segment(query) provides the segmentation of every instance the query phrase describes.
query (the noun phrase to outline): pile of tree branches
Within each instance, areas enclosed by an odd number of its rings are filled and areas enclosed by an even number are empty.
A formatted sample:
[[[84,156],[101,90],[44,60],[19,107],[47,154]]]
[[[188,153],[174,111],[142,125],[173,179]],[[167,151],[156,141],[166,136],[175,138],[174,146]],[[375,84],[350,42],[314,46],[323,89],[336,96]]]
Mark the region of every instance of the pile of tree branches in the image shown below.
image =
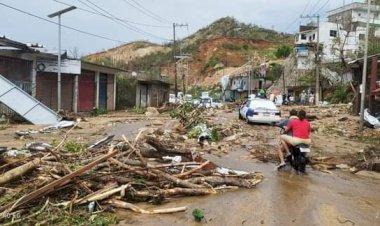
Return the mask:
[[[110,209],[109,207],[127,209],[144,214],[172,213],[182,211],[186,211],[187,207],[143,209],[134,203],[138,202],[152,202],[158,204],[173,196],[189,196],[215,194],[220,189],[233,188],[237,187],[252,188],[262,181],[262,175],[257,173],[247,173],[243,175],[217,173],[217,166],[209,161],[199,157],[195,158],[191,150],[182,146],[178,146],[171,140],[165,140],[152,136],[143,136],[141,131],[133,141],[125,138],[121,141],[111,141],[111,139],[104,139],[81,152],[72,153],[62,149],[70,129],[61,142],[53,149],[48,149],[26,158],[10,161],[0,167],[3,174],[0,177],[0,181],[2,196],[0,200],[0,216],[19,216],[15,218],[0,218],[2,224],[36,223],[37,217],[45,212],[48,207],[58,208],[75,214],[73,210],[82,206],[88,207],[89,211],[102,212]],[[174,160],[168,163],[162,161],[164,157]],[[177,161],[179,156],[182,161]],[[48,224],[55,222],[44,222]],[[224,188],[219,188],[222,184]]]

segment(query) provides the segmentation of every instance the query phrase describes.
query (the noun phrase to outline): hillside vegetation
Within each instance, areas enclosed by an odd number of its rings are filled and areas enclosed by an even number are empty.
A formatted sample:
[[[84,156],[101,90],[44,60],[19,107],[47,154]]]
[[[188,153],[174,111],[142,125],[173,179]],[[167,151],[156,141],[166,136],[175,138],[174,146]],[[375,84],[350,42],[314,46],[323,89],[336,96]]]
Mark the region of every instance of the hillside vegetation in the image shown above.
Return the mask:
[[[188,80],[190,84],[197,84],[201,86],[206,77],[212,77],[217,71],[232,67],[239,67],[249,60],[254,59],[259,63],[259,61],[272,60],[282,56],[276,53],[279,47],[290,44],[292,40],[291,36],[287,34],[281,33],[255,25],[242,23],[231,17],[226,17],[220,19],[182,40],[178,40],[176,55],[179,55],[179,48],[182,53],[190,56],[186,65],[188,64],[189,72]],[[160,45],[144,42],[134,42],[99,53],[93,54],[86,57],[86,59],[91,61],[124,68],[133,71],[144,71],[145,74],[156,75],[165,75],[172,78],[174,74],[173,69],[173,60],[172,43],[165,45]],[[184,65],[180,63],[177,67],[179,76],[184,74]],[[215,84],[219,81],[216,77]]]

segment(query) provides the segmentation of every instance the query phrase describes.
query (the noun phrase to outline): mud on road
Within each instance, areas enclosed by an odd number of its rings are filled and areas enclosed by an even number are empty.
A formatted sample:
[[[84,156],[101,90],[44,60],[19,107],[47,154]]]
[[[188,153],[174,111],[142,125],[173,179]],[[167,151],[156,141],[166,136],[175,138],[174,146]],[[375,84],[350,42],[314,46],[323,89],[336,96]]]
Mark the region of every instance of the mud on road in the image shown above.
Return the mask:
[[[336,170],[325,173],[308,167],[308,176],[299,176],[291,172],[277,172],[274,162],[278,159],[275,152],[278,144],[279,129],[273,126],[261,125],[248,125],[238,119],[235,112],[219,112],[210,117],[214,125],[239,125],[241,131],[251,135],[228,143],[225,148],[229,150],[212,149],[209,154],[205,154],[205,158],[219,165],[237,170],[262,172],[265,180],[253,190],[240,189],[210,196],[172,199],[166,207],[187,205],[190,210],[197,208],[204,211],[207,225],[379,225],[378,213],[380,209],[380,180],[354,175],[346,171]],[[317,150],[314,156],[342,156],[336,161],[346,164],[349,158],[344,157],[372,144],[350,140],[345,137],[338,137],[322,133],[313,133],[313,149]],[[149,216],[133,215],[120,211],[120,216],[128,218],[119,225],[201,225],[201,223],[196,223],[189,212],[172,215],[153,215]]]
[[[239,170],[262,172],[265,180],[254,189],[236,189],[208,196],[179,198],[171,198],[170,203],[164,204],[162,208],[181,206],[187,206],[189,211],[168,215],[144,215],[120,210],[116,213],[121,221],[119,225],[277,225],[380,225],[380,180],[352,174],[342,170],[320,171],[307,168],[308,176],[299,176],[290,172],[277,172],[275,168],[279,129],[273,126],[261,125],[248,125],[244,122],[239,120],[235,111],[218,110],[209,114],[207,119],[210,124],[223,130],[224,136],[231,139],[213,143],[203,149],[197,150],[207,159],[219,165]],[[149,117],[122,112],[117,112],[104,116],[89,118],[87,122],[81,122],[78,129],[74,130],[70,135],[69,139],[86,144],[93,142],[109,134],[114,134],[116,139],[121,139],[122,133],[131,138],[136,135],[141,128],[157,128],[172,129],[175,122],[165,114],[153,117]],[[330,133],[324,132],[332,130],[325,125],[337,120],[333,117],[324,117],[323,112],[319,119],[312,122],[312,126],[317,127],[312,136],[313,141],[312,148],[316,157],[331,156],[336,158],[337,163],[350,163],[358,151],[373,145],[373,140],[367,140],[353,139],[351,132],[344,128],[356,119],[348,118],[348,122],[343,122],[342,127]],[[65,132],[60,130],[47,134],[34,134],[30,137],[15,137],[14,133],[18,130],[40,130],[42,126],[20,125],[10,125],[0,131],[0,142],[2,146],[13,147],[21,147],[26,143],[34,141],[50,143],[54,140],[60,140]],[[191,215],[191,211],[196,208],[203,210],[205,214],[205,222],[196,223]],[[139,206],[149,209],[155,207],[149,204],[139,204]],[[308,114],[316,114],[315,109],[308,109]],[[184,142],[195,143],[189,140]]]

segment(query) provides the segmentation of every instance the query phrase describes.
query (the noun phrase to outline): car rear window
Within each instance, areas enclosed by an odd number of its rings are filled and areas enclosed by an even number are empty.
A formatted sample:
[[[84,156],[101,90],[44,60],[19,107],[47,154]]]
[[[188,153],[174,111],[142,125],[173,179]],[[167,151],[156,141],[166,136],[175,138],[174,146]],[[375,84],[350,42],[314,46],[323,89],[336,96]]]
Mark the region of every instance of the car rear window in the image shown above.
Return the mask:
[[[252,100],[250,104],[250,108],[251,107],[256,109],[261,108],[273,110],[277,110],[277,108],[273,102],[269,100]]]

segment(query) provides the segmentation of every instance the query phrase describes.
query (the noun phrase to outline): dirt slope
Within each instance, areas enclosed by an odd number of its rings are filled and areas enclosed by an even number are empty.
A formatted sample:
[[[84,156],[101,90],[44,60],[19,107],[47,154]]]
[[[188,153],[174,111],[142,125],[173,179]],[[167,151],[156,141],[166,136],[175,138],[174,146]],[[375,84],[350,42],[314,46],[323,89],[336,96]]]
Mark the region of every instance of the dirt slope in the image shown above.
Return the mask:
[[[92,62],[98,62],[107,61],[103,63],[110,63],[120,65],[127,65],[131,61],[137,58],[140,58],[153,53],[158,52],[166,52],[170,51],[170,48],[160,45],[152,43],[139,41],[137,42],[133,42],[104,51],[88,55],[84,58]]]

